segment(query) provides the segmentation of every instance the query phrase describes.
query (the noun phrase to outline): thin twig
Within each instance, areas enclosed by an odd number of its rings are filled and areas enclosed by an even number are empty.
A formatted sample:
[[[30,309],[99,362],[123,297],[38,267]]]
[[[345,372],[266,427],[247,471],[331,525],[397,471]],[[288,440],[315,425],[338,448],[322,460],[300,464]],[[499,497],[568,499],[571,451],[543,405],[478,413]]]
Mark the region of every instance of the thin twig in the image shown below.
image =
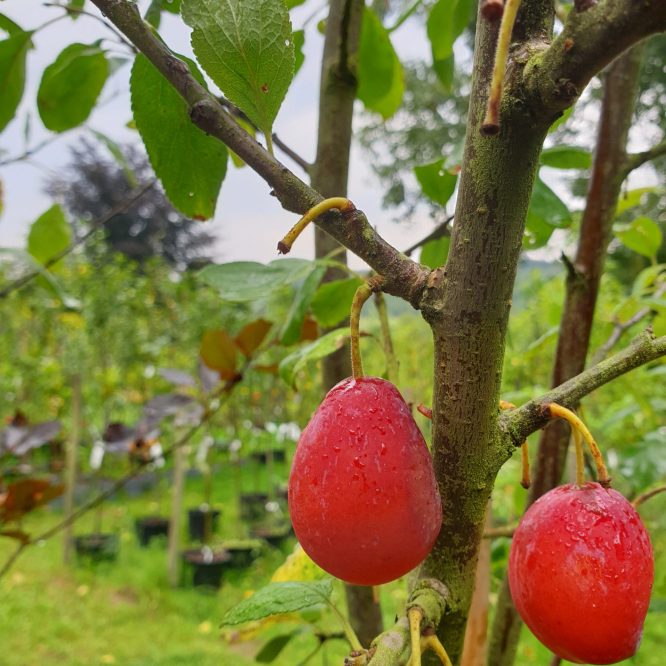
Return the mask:
[[[627,174],[648,162],[661,156],[666,155],[666,139],[647,150],[628,155],[626,161],[625,173]]]
[[[607,340],[594,354],[591,364],[594,365],[604,359],[610,351],[617,343],[624,333],[633,326],[638,323],[651,314],[654,310],[648,306],[640,310],[625,322],[616,322],[615,326],[611,334]],[[654,297],[658,298],[666,292],[666,283],[655,290]]]
[[[11,293],[23,287],[37,277],[43,274],[43,272],[68,255],[75,249],[84,243],[97,231],[110,221],[115,216],[125,211],[134,204],[156,183],[156,179],[152,179],[132,192],[126,199],[117,205],[102,217],[92,222],[89,230],[64,249],[53,256],[37,269],[15,280],[0,290],[0,299],[4,299]]]
[[[411,256],[412,253],[430,241],[436,240],[446,236],[450,236],[451,231],[450,228],[450,224],[454,219],[454,215],[450,215],[429,234],[408,248],[404,253],[407,256]]]
[[[500,425],[514,442],[516,446],[521,446],[527,436],[547,424],[547,417],[543,412],[543,405],[554,402],[572,408],[579,403],[582,398],[595,390],[620,376],[642,365],[666,355],[666,336],[655,338],[650,328],[635,338],[628,347],[607,359],[588,369],[545,394],[531,400],[516,410],[500,415]]]
[[[0,167],[9,165],[18,162],[26,160],[44,148],[50,145],[65,134],[55,134],[42,141],[30,149],[26,149],[23,153],[7,158],[0,160]]]
[[[271,137],[275,145],[307,173],[309,174],[312,167],[312,164],[306,160],[284,142],[279,137],[276,133],[272,133]],[[226,108],[233,117],[241,120],[245,123],[249,124],[256,132],[263,133],[262,130],[253,123],[248,116],[229,100],[223,96],[219,96],[218,99],[221,105]]]
[[[632,507],[637,508],[645,502],[653,497],[666,491],[666,486],[662,486],[649,491],[643,493],[635,498],[632,502]]]
[[[130,49],[132,53],[137,53],[138,51],[136,47],[128,40],[111,24],[95,13],[89,12],[81,8],[77,8],[69,6],[65,6],[58,3],[46,2],[42,6],[63,9],[68,14],[74,14],[87,16],[101,23],[104,27],[112,32],[121,43]]]
[[[483,539],[494,539],[504,537],[509,538],[513,537],[515,531],[518,525],[507,525],[488,529],[483,532]]]

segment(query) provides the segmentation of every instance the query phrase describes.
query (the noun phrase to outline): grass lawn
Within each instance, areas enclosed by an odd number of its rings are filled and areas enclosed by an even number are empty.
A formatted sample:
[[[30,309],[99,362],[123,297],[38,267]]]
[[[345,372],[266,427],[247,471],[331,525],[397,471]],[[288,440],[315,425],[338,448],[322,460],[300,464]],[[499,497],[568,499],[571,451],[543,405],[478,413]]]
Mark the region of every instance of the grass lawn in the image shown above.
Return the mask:
[[[272,622],[258,633],[230,627],[221,632],[219,626],[225,610],[265,583],[295,545],[293,538],[278,548],[267,547],[251,567],[226,574],[220,591],[208,592],[187,587],[171,588],[167,583],[165,542],[153,542],[149,548],[139,548],[134,531],[134,517],[168,511],[168,490],[165,483],[162,498],[153,490],[132,499],[122,496],[104,506],[104,528],[119,535],[120,553],[116,562],[93,564],[79,562],[68,568],[62,562],[63,541],[61,535],[27,550],[0,584],[0,665],[5,666],[86,666],[116,663],[123,666],[243,666],[257,663],[253,658],[272,636],[293,632],[295,637],[272,663],[278,666],[298,666],[306,661],[313,666],[340,665],[349,648],[344,640],[328,640],[320,650],[311,625],[297,622]],[[663,666],[666,643],[666,624],[663,611],[666,594],[666,531],[661,526],[666,496],[645,507],[643,514],[652,533],[657,559],[654,611],[649,613],[642,648],[635,658],[624,663],[639,666]],[[217,539],[244,536],[245,526],[238,520],[235,496],[239,480],[227,469],[216,474],[213,486],[213,504],[223,510]],[[516,664],[547,666],[552,656],[525,629]],[[404,586],[396,582],[381,589],[386,624],[391,623],[405,599]],[[267,469],[254,463],[243,470],[242,489],[252,491],[268,487]],[[25,521],[25,529],[34,535],[58,520],[60,512],[49,508],[37,511]],[[197,506],[201,501],[201,480],[188,479],[185,508]],[[324,613],[314,624],[319,631],[340,632],[331,613]],[[76,525],[76,533],[94,531],[95,516],[86,516]],[[15,547],[8,538],[0,540],[0,564]],[[276,467],[277,478],[287,478],[285,465]],[[333,598],[340,602],[343,592],[337,583]]]

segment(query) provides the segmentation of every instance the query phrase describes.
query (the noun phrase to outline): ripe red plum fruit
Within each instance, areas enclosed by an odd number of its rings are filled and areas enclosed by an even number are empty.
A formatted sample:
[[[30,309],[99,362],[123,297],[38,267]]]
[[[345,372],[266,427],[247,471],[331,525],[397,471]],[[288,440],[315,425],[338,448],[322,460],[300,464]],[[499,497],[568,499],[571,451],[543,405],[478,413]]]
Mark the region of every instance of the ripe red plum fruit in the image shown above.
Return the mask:
[[[509,584],[515,606],[522,618],[537,638],[557,655],[574,663],[611,664],[631,657],[638,648],[649,603],[654,574],[653,552],[647,531],[633,506],[618,491],[590,482],[582,486],[570,484],[555,488],[536,501],[525,514],[513,536],[508,569]]]
[[[430,552],[441,527],[441,504],[430,453],[406,403],[394,385],[379,377],[346,378],[330,390],[301,435],[295,455],[289,481],[289,510],[295,533],[306,553],[323,569],[346,582],[361,585],[378,585],[398,578],[417,566]]]

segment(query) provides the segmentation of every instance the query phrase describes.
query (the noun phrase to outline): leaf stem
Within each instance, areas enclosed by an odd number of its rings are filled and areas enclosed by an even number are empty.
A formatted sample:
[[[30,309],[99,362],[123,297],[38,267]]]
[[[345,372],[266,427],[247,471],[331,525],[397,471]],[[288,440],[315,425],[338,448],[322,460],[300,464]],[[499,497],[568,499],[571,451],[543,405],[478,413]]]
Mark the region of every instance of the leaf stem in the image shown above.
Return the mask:
[[[510,41],[518,10],[522,0],[507,0],[505,4],[496,47],[494,66],[485,118],[481,127],[481,133],[487,136],[498,134],[500,128],[499,119],[500,105],[504,79],[508,57]]]
[[[342,213],[356,211],[354,204],[348,199],[344,197],[335,197],[325,199],[309,209],[289,231],[277,245],[279,254],[288,254],[294,243],[309,223],[325,213],[333,209],[337,209]]]
[[[599,483],[605,487],[610,487],[610,479],[600,449],[586,426],[580,418],[572,411],[555,403],[550,403],[545,407],[551,418],[555,417],[562,418],[569,423],[573,431],[578,431],[588,444],[597,469]],[[580,473],[577,469],[577,483],[580,477]],[[580,466],[577,459],[577,467]]]
[[[328,604],[341,623],[343,630],[352,650],[357,651],[363,651],[364,649],[353,628],[347,619],[339,610],[336,605],[327,598],[326,600]]]

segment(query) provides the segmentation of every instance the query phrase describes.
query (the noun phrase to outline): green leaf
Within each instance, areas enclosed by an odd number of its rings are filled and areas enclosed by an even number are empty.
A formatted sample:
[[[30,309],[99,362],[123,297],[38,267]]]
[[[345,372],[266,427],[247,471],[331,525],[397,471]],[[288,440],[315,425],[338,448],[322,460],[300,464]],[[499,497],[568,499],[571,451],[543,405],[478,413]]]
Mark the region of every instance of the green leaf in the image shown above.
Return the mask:
[[[560,169],[587,169],[591,167],[592,161],[592,156],[590,152],[582,148],[573,146],[559,145],[542,151],[540,161],[542,165]]]
[[[255,661],[259,663],[271,663],[276,659],[286,646],[298,633],[298,631],[293,631],[288,634],[283,634],[276,636],[263,645],[259,652],[255,655]]]
[[[27,250],[39,263],[44,264],[54,256],[67,248],[71,242],[71,228],[66,220],[63,210],[59,205],[55,204],[32,223],[28,237]]]
[[[301,5],[305,3],[306,0],[286,0],[286,5],[288,9],[292,9],[293,8]]]
[[[545,246],[548,242],[555,228],[549,224],[541,217],[534,215],[528,217],[523,239],[523,247],[528,250],[536,249]]]
[[[450,241],[450,237],[441,237],[441,238],[430,241],[422,247],[419,260],[420,263],[432,269],[434,269],[445,264],[448,256]]]
[[[181,0],[162,0],[161,7],[162,5],[162,9],[170,13],[179,14],[181,9]]]
[[[571,106],[564,111],[553,123],[550,127],[548,131],[549,134],[556,130],[565,123],[566,123],[569,118],[572,114],[574,110],[575,106]]]
[[[266,265],[255,262],[233,262],[215,265],[210,265],[201,270],[198,274],[203,281],[218,290],[222,299],[231,302],[248,302],[267,297],[273,292],[304,278],[312,270],[312,261],[300,259],[279,259]]]
[[[279,373],[283,380],[290,386],[295,387],[295,378],[298,372],[309,362],[318,360],[327,356],[341,348],[345,344],[349,337],[349,332],[348,328],[341,328],[330,332],[322,336],[313,342],[302,347],[282,360],[279,367]]]
[[[311,305],[312,312],[318,323],[324,328],[330,328],[338,324],[349,315],[354,294],[363,281],[355,277],[346,279],[336,280],[322,284],[314,296]]]
[[[7,39],[0,41],[0,132],[6,127],[13,118],[17,108],[22,98],[25,84],[26,57],[31,44],[32,32],[16,31]]]
[[[252,3],[245,0],[182,0],[182,18],[192,29],[192,45],[198,61],[227,97],[243,111],[266,135],[270,136],[272,125],[294,75],[294,45],[288,10],[283,0],[256,0]]]
[[[22,28],[10,18],[3,14],[0,14],[0,29],[8,35],[12,35],[17,34],[23,32]]]
[[[454,192],[457,180],[457,175],[449,172],[444,166],[444,159],[440,159],[432,163],[415,167],[413,169],[417,179],[421,186],[423,193],[436,203],[444,207]]]
[[[37,95],[37,107],[44,126],[53,132],[63,132],[79,125],[87,119],[95,105],[109,74],[109,66],[104,53],[98,46],[76,43],[68,46],[59,54],[55,61],[44,70]]]
[[[653,332],[656,337],[660,337],[666,335],[666,312],[662,312],[654,318],[652,322],[652,326]]]
[[[477,4],[472,0],[438,0],[432,8],[427,21],[427,32],[431,45],[433,62],[442,61],[449,57],[453,52],[453,44],[470,22],[472,7]]]
[[[644,269],[635,277],[632,287],[632,294],[639,297],[653,293],[655,289],[666,277],[666,264],[655,264]]]
[[[256,131],[253,125],[242,118],[235,118],[236,123],[245,130],[248,134],[254,138],[256,137]],[[229,149],[229,155],[233,164],[237,168],[241,168],[246,165],[244,161],[233,151]]]
[[[453,53],[446,58],[438,60],[434,60],[433,65],[434,70],[445,92],[451,92],[453,86],[455,70],[455,58]]]
[[[572,217],[570,212],[565,203],[537,176],[533,190],[527,216],[527,228],[536,230],[544,224],[557,228],[566,228],[570,226],[572,222]]]
[[[98,140],[104,144],[121,168],[130,187],[135,189],[138,185],[138,181],[134,172],[118,144],[109,137],[101,132],[92,129],[91,131]]]
[[[620,215],[628,210],[641,204],[645,195],[650,194],[658,190],[658,188],[652,187],[642,187],[644,188],[639,188],[623,193],[618,200],[618,205],[616,211],[616,215]]]
[[[320,581],[306,582],[280,582],[272,583],[260,589],[252,596],[242,601],[226,613],[223,619],[223,625],[234,625],[246,622],[259,620],[272,615],[300,611],[306,609],[310,609],[323,603],[327,603],[332,591],[333,581],[329,578]]]
[[[650,218],[645,216],[636,217],[629,225],[618,225],[614,232],[616,237],[628,248],[638,253],[651,259],[655,258],[663,239],[663,234],[658,224]]]
[[[153,168],[163,185],[166,193],[173,205],[184,214],[194,219],[204,220],[213,216],[221,185],[226,173],[228,153],[226,147],[216,139],[207,135],[191,122],[187,104],[146,57],[140,54],[136,58],[132,71],[130,83],[134,118],[147,150]],[[193,62],[186,60],[193,75],[203,84],[203,77]]]
[[[39,285],[60,300],[64,307],[68,309],[75,310],[80,309],[81,305],[80,301],[68,295],[64,290],[62,286],[55,276],[32,257],[27,251],[17,248],[0,248],[0,259],[4,256],[8,257],[15,262],[19,263],[28,268],[31,272],[35,269],[41,276],[34,282]]]
[[[66,6],[74,10],[83,8],[86,0],[69,0]],[[70,13],[71,18],[75,20],[80,17],[80,13],[75,11]]]
[[[305,35],[305,30],[297,30],[293,32],[293,40],[295,52],[295,56],[294,77],[298,72],[304,63],[305,57],[304,51]]]
[[[310,273],[303,281],[297,290],[285,323],[281,336],[280,343],[286,346],[296,343],[300,338],[302,328],[305,315],[324,275],[327,268],[315,264]]]
[[[358,77],[359,81],[357,95],[369,111],[379,112],[385,119],[393,115],[401,103],[404,90],[404,84],[402,68],[387,31],[382,24],[381,20],[373,10],[366,8],[363,17],[358,58]]]

